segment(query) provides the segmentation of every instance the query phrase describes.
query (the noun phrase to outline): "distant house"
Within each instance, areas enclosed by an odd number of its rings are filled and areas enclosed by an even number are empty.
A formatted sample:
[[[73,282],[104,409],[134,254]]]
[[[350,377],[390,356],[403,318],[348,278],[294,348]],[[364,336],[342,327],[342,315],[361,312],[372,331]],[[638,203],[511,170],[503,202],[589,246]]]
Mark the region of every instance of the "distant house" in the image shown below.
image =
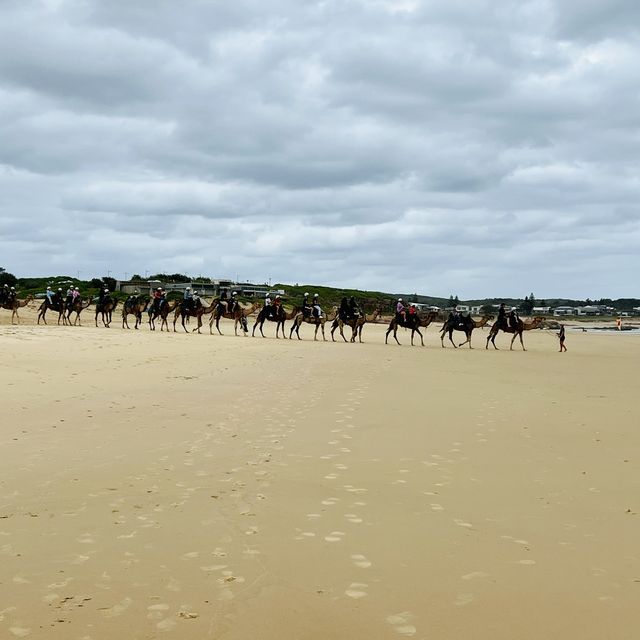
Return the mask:
[[[183,294],[187,287],[204,297],[218,297],[224,288],[229,296],[234,291],[243,297],[263,297],[268,294],[284,296],[286,291],[282,290],[273,291],[268,285],[259,285],[248,283],[236,283],[230,280],[210,280],[206,282],[196,282],[166,283],[156,280],[131,280],[127,281],[117,281],[116,290],[129,294],[137,290],[141,294],[151,295],[158,287],[162,287],[167,292],[177,292]]]
[[[577,315],[577,309],[572,306],[557,306],[553,311],[553,316],[564,316]]]
[[[532,310],[532,314],[535,315],[548,315],[551,311],[551,307],[549,306],[545,306],[547,307],[533,307]]]

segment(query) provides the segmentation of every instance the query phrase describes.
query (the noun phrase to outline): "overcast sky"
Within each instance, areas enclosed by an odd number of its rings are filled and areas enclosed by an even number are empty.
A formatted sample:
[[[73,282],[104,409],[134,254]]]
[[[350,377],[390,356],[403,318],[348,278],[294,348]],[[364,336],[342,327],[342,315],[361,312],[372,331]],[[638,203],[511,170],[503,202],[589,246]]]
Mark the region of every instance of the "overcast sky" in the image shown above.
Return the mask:
[[[88,277],[164,271],[259,281],[313,283],[467,298],[488,296],[587,297],[640,296],[640,32],[640,3],[636,0],[79,0],[0,0],[0,265],[19,276],[61,274]]]

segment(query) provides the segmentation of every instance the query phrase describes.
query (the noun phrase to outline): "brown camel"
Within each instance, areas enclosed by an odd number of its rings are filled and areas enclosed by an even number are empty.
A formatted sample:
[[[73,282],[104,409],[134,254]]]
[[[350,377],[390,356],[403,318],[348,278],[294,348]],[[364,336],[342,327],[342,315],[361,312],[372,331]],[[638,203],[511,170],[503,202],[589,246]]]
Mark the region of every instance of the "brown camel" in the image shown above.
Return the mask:
[[[102,303],[98,303],[96,306],[95,317],[95,326],[98,327],[98,315],[101,314],[101,319],[105,328],[108,328],[112,320],[112,313],[116,308],[119,301],[111,298],[111,296],[107,296]]]
[[[122,313],[122,328],[130,329],[128,322],[128,315],[133,314],[135,318],[135,322],[134,329],[138,329],[142,322],[142,315],[147,309],[149,304],[149,300],[144,298],[138,298],[137,302],[133,304],[123,304]]]
[[[282,305],[273,305],[269,308],[264,306],[259,312],[253,327],[252,336],[254,336],[256,327],[258,327],[262,337],[264,337],[263,328],[264,322],[267,320],[276,322],[276,338],[279,338],[279,330],[282,329],[283,338],[286,338],[285,329],[285,321],[293,319],[299,311],[299,307],[294,306],[290,312],[287,312]],[[272,313],[268,315],[267,312],[271,308]]]
[[[361,335],[364,324],[367,322],[374,323],[380,314],[381,310],[378,306],[371,315],[362,314],[355,318],[351,318],[345,321],[338,316],[334,320],[330,332],[332,340],[335,341],[334,334],[335,330],[338,328],[341,336],[346,343],[347,341],[343,331],[344,326],[348,326],[352,328],[352,335],[350,339],[350,343],[355,343],[356,335],[360,343],[362,343]]]
[[[160,309],[160,312],[156,311],[153,303],[149,305],[147,310],[149,317],[149,322],[150,330],[155,330],[155,322],[159,317],[161,320],[161,330],[162,332],[166,326],[167,332],[169,332],[168,323],[168,315],[176,309],[180,303],[180,300],[168,301],[165,300]]]
[[[337,316],[337,308],[334,305],[331,316],[323,314],[318,318],[312,315],[305,316],[302,312],[297,313],[293,320],[289,338],[291,339],[294,331],[300,341],[299,328],[303,322],[311,324],[315,326],[314,337],[314,341],[317,340],[318,329],[321,328],[322,336],[323,340],[326,341],[325,330],[325,322],[333,322]]]
[[[57,294],[53,296],[53,301],[50,302],[48,297],[44,299],[39,308],[37,320],[37,324],[40,324],[41,319],[46,326],[46,313],[50,308],[52,312],[58,312],[58,323],[59,325],[65,310],[63,301],[61,295]]]
[[[1,308],[12,311],[11,323],[14,324],[14,318],[18,320],[17,324],[19,324],[20,320],[18,312],[18,309],[26,306],[35,298],[31,295],[28,295],[26,299],[15,299],[11,301],[8,300],[4,302],[0,307]]]
[[[237,330],[239,324],[246,337],[248,331],[247,316],[252,315],[260,306],[260,302],[253,302],[249,308],[244,308],[240,303],[236,303],[234,310],[230,314],[228,311],[222,312],[222,308],[220,304],[214,311],[211,317],[209,325],[211,335],[214,322],[217,330],[220,335],[223,335],[219,327],[219,322],[222,317],[229,319],[234,320],[234,332],[237,337]]]
[[[397,338],[397,331],[398,327],[403,327],[411,330],[411,344],[413,347],[415,333],[419,334],[421,341],[421,345],[424,346],[424,342],[420,327],[428,327],[437,317],[437,312],[432,311],[422,316],[418,314],[407,314],[406,320],[396,314],[390,322],[388,329],[385,336],[385,344],[387,344],[389,334],[393,331],[393,336],[397,343],[400,344]]]
[[[494,342],[497,335],[501,330],[507,333],[512,333],[513,335],[510,345],[510,350],[513,350],[513,344],[516,338],[519,337],[522,349],[526,351],[523,341],[523,332],[537,328],[545,321],[545,317],[536,316],[528,322],[524,322],[519,317],[515,328],[506,325],[500,326],[496,322],[491,328],[486,343],[486,347],[488,350],[489,340],[493,344],[494,348],[498,349]]]
[[[65,313],[63,315],[63,320],[64,324],[71,326],[71,322],[70,318],[72,313],[75,312],[76,316],[72,326],[81,325],[80,316],[81,312],[85,309],[89,307],[92,302],[91,298],[88,298],[84,303],[79,295],[71,305],[67,305]]]
[[[180,317],[183,329],[188,333],[185,324],[185,319],[192,317],[197,317],[197,327],[191,330],[195,332],[196,330],[199,334],[202,326],[202,316],[212,313],[216,308],[220,299],[215,297],[207,308],[201,303],[199,307],[194,309],[190,307],[188,309],[183,301],[177,307],[174,315],[173,326],[174,333],[176,330],[176,324],[178,317]]]
[[[471,336],[474,329],[483,327],[490,321],[494,319],[494,315],[483,315],[480,321],[475,321],[469,316],[464,316],[458,321],[452,316],[445,322],[441,330],[441,344],[444,349],[444,337],[447,332],[449,335],[449,339],[455,348],[460,347],[468,343],[471,349]],[[465,332],[466,340],[458,345],[453,342],[452,335],[454,330]]]

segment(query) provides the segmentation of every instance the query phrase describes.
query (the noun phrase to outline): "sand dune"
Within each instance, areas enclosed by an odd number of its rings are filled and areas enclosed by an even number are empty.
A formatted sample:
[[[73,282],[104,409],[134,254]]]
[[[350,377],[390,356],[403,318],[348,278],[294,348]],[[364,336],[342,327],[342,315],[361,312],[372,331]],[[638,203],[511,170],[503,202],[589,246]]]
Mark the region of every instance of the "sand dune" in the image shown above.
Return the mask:
[[[409,334],[398,332],[403,347],[384,345],[384,326],[366,326],[363,345],[312,342],[312,326],[302,326],[302,341],[234,337],[231,323],[224,322],[225,336],[165,334],[119,330],[119,313],[112,329],[36,327],[27,311],[23,327],[7,326],[8,312],[2,312],[0,330],[2,417],[0,431],[0,638],[324,639],[389,638],[509,640],[635,638],[640,617],[636,606],[640,588],[637,364],[639,336],[568,334],[568,354],[559,355],[552,331],[526,334],[527,353],[507,351],[509,337],[499,336],[500,351],[484,351],[485,330],[474,334],[474,350],[441,349],[435,326],[426,330],[426,348],[409,348]]]

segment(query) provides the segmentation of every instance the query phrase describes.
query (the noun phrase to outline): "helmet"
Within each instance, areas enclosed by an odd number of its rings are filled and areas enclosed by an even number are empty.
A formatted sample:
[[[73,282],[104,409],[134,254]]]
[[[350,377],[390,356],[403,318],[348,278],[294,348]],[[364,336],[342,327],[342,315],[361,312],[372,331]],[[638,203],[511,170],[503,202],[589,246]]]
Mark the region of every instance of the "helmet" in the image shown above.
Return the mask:
[[[77,287],[75,287],[75,291],[79,291],[79,288]]]
[[[47,286],[47,290],[51,290],[51,287],[49,286]],[[7,286],[6,284],[5,287]]]
[[[280,299],[280,295],[276,295],[276,299]]]
[[[236,296],[237,294],[236,290],[235,292],[234,290],[232,293],[232,296]]]
[[[162,291],[162,287],[158,287],[157,290],[158,291]]]
[[[186,287],[186,291],[190,291],[190,287]]]
[[[61,292],[62,290],[62,288],[58,288],[58,291]]]
[[[268,294],[267,292],[265,295],[265,298],[269,298],[270,296],[269,292]]]
[[[15,291],[15,287],[12,286],[11,289],[11,291]]]
[[[109,291],[108,287],[106,287],[105,286],[104,291],[108,293]]]
[[[415,307],[414,308],[417,306],[415,305],[417,304],[413,303],[412,302],[411,307]]]
[[[313,297],[315,298],[319,297],[317,293],[315,293]]]
[[[308,297],[309,295],[309,293],[305,293],[304,296],[304,297]]]
[[[402,302],[402,298],[400,298],[399,297],[398,302]]]

